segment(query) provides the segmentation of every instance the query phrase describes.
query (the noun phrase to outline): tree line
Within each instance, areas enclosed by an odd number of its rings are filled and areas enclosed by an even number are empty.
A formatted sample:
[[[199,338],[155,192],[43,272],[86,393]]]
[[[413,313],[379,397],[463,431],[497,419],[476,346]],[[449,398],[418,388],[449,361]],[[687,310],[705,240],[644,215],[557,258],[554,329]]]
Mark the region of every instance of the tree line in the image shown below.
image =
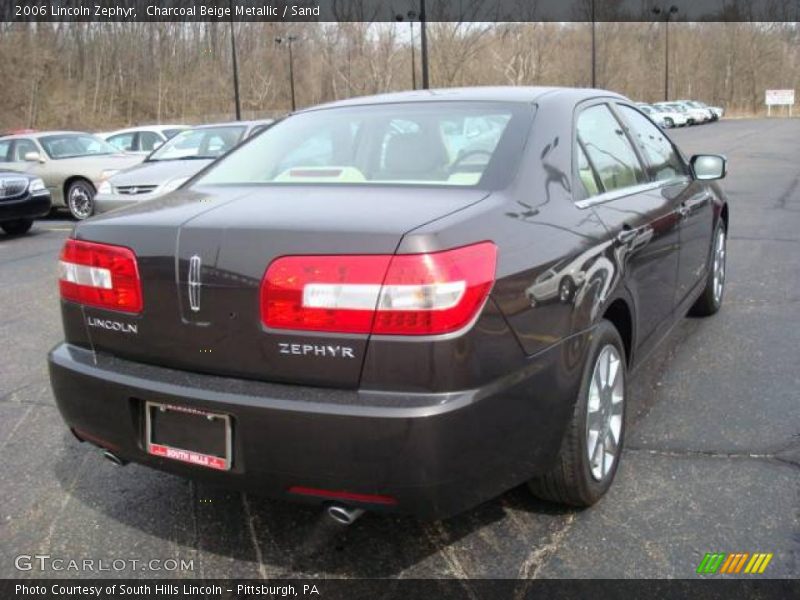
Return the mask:
[[[230,22],[192,23],[0,23],[0,128],[32,127],[99,130],[155,122],[199,123],[234,118]],[[288,112],[291,103],[287,46],[275,44],[275,37],[297,36],[293,46],[295,84],[298,107],[354,96],[412,88],[412,26],[407,23],[284,23],[238,22],[233,25],[238,57],[242,109],[244,117],[273,116]],[[800,28],[797,23],[701,23],[673,22],[669,24],[670,99],[692,98],[723,106],[731,113],[757,114],[763,112],[765,88],[800,88]],[[591,23],[442,23],[428,23],[429,56],[431,87],[474,85],[529,85],[590,86],[592,66]],[[636,100],[657,101],[664,98],[665,23],[596,23],[596,86],[620,92]],[[420,83],[419,23],[413,25],[418,87]]]

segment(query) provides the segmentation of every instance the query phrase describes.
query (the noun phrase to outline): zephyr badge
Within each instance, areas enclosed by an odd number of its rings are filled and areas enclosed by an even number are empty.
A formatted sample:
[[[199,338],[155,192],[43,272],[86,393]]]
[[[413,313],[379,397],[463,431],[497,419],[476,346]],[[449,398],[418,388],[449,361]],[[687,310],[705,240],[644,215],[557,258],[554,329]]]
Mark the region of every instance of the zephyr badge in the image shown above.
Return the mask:
[[[189,264],[188,279],[188,294],[190,307],[193,312],[199,312],[200,308],[201,280],[201,258],[197,255],[193,255],[190,260]]]

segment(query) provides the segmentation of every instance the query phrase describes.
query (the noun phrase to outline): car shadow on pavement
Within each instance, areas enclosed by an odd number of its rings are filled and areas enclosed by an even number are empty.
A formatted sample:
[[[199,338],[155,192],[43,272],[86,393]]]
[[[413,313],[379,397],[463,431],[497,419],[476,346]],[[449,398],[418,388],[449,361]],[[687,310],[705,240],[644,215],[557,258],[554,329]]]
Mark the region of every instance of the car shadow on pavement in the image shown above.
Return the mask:
[[[520,553],[520,559],[548,535],[554,520],[562,521],[575,510],[534,499],[523,485],[454,518],[431,523],[410,517],[368,513],[348,528],[330,519],[320,507],[300,505],[213,487],[136,465],[119,468],[101,458],[99,450],[66,434],[63,441],[66,447],[53,466],[63,493],[70,496],[65,518],[72,522],[59,527],[51,543],[70,549],[70,530],[92,526],[105,534],[93,551],[111,556],[124,556],[128,547],[157,556],[169,555],[174,543],[181,548],[181,556],[194,554],[204,576],[253,577],[307,576],[390,577],[402,574],[417,577],[463,576],[447,557],[449,547],[491,536],[493,548],[506,543],[508,552]]]

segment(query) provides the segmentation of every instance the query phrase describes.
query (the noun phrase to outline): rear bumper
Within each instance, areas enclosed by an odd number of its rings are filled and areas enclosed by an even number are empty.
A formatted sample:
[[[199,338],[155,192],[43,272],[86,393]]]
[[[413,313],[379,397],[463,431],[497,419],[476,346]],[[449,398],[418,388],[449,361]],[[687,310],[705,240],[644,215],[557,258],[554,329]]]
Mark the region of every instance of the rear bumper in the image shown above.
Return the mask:
[[[553,390],[553,374],[559,379],[562,352],[559,345],[544,353],[522,371],[484,389],[442,394],[402,394],[300,387],[216,377],[126,361],[68,344],[59,344],[49,355],[50,376],[57,404],[66,423],[79,437],[109,449],[122,458],[187,477],[282,499],[319,503],[333,498],[309,498],[288,491],[293,486],[390,497],[393,503],[347,502],[370,510],[414,514],[423,518],[442,518],[466,510],[515,486],[549,467],[557,452],[572,402],[537,401],[534,389]],[[144,402],[163,402],[230,414],[233,422],[233,465],[230,471],[220,472],[149,455],[144,450]]]
[[[20,219],[33,219],[48,214],[51,208],[51,197],[49,193],[32,195],[28,194],[20,198],[9,200],[0,200],[0,221],[6,221]]]

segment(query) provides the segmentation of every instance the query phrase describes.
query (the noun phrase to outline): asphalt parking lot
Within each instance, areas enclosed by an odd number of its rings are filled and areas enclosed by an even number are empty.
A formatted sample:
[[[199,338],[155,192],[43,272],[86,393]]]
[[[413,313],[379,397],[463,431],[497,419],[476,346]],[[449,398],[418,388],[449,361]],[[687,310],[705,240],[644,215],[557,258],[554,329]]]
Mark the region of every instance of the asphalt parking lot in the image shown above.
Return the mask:
[[[49,388],[45,354],[62,337],[55,277],[56,255],[72,227],[70,221],[50,218],[37,223],[29,236],[14,238],[0,235],[0,454],[0,577],[57,577],[65,573],[15,570],[17,555],[47,554],[67,559],[193,559],[194,570],[176,572],[132,570],[74,573],[69,576],[182,577],[450,577],[467,578],[692,577],[705,552],[774,552],[765,576],[800,577],[800,320],[800,120],[730,120],[673,132],[685,152],[718,152],[728,155],[730,172],[723,184],[731,203],[727,292],[722,312],[709,319],[684,319],[632,381],[627,446],[617,479],[609,494],[591,510],[573,511],[534,500],[521,488],[453,519],[431,523],[367,515],[347,529],[331,522],[316,510],[207,487],[135,465],[120,469],[105,461],[94,447],[76,442],[63,425]]]

